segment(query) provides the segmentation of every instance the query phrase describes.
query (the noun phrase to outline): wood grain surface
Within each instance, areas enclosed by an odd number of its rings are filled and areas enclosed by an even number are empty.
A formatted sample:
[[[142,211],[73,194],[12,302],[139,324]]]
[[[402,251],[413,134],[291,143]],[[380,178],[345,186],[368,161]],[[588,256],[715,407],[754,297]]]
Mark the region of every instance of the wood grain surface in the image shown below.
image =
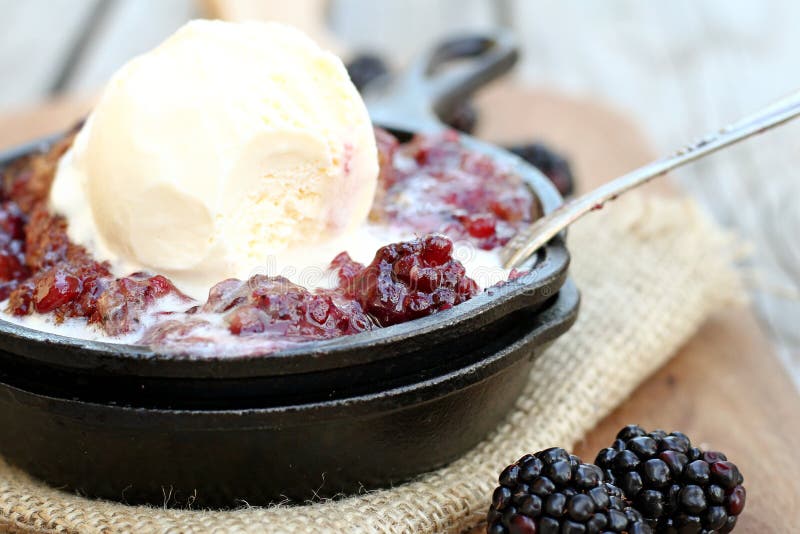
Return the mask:
[[[611,443],[619,429],[628,424],[640,424],[647,429],[682,430],[697,443],[724,451],[742,470],[748,495],[747,505],[735,532],[745,534],[800,532],[800,463],[793,462],[793,456],[800,448],[800,396],[773,352],[772,346],[749,309],[727,311],[714,318],[658,373],[643,383],[627,401],[604,420],[573,451],[587,461],[592,461],[598,450]],[[639,129],[627,116],[592,101],[541,91],[498,85],[481,96],[481,136],[495,141],[510,142],[526,139],[543,139],[571,155],[578,179],[578,190],[587,190],[654,158],[654,152]],[[677,188],[667,179],[649,184],[645,190],[652,194],[674,194]]]
[[[742,468],[748,493],[748,503],[735,532],[745,534],[796,532],[800,521],[800,465],[794,456],[800,448],[800,397],[778,362],[749,309],[727,311],[713,318],[664,368],[643,383],[630,398],[575,446],[575,452],[590,461],[597,450],[613,440],[617,430],[626,424],[639,423],[646,427],[685,431],[696,442],[723,450]],[[550,92],[498,85],[480,97],[481,136],[502,142],[542,138],[570,154],[584,190],[648,160],[653,151],[634,124],[623,115],[591,101],[564,97]],[[89,102],[62,101],[0,117],[0,148],[67,127],[87,111]],[[671,194],[671,186],[662,181],[649,187],[652,194]]]

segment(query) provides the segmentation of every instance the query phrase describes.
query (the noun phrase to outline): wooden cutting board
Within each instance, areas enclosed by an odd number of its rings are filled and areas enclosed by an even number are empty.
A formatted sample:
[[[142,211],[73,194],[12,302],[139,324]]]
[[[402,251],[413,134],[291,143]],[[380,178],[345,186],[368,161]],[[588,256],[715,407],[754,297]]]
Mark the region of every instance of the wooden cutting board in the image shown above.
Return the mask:
[[[800,450],[800,396],[780,365],[750,309],[725,311],[712,319],[664,368],[642,384],[633,395],[578,444],[574,452],[590,462],[596,451],[612,441],[618,428],[634,422],[651,429],[682,430],[698,443],[725,451],[745,474],[748,502],[735,532],[756,534],[797,531],[800,520],[800,464],[794,455]],[[624,116],[597,103],[558,95],[551,92],[498,84],[479,97],[481,113],[479,136],[501,142],[541,139],[571,155],[581,190],[590,188],[651,159],[654,154],[638,128]],[[0,115],[0,149],[68,127],[89,109],[90,100],[53,102],[31,109]],[[666,181],[647,186],[650,194],[674,194],[672,186]]]

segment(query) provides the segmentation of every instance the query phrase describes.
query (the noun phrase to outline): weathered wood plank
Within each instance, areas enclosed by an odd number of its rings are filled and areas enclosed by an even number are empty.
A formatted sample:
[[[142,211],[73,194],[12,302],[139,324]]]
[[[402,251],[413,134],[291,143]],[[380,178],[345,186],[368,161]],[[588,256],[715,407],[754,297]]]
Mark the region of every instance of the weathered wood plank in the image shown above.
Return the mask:
[[[200,15],[195,0],[115,0],[93,30],[92,37],[83,55],[79,58],[66,81],[65,90],[72,92],[86,93],[96,91],[123,64],[132,57],[147,51],[157,45],[187,21]]]
[[[444,34],[490,28],[497,25],[504,2],[491,2],[484,0],[383,0],[306,0],[302,2],[288,2],[280,0],[204,0],[204,4],[211,15],[230,20],[260,19],[265,20],[279,20],[293,24],[301,28],[327,47],[344,54],[355,51],[377,52],[397,63],[402,63],[434,42]]]
[[[443,36],[468,31],[492,28],[497,25],[496,5],[482,0],[438,0],[434,3],[427,0],[384,0],[377,2],[370,0],[336,0],[330,4],[328,20],[333,31],[353,50],[376,51],[401,63],[430,46]]]
[[[544,3],[513,0],[515,22],[525,53],[519,72],[525,81],[604,99],[629,112],[646,127],[659,152],[665,153],[694,138],[739,117],[800,86],[800,71],[795,54],[800,48],[800,36],[795,27],[800,17],[800,3],[788,1],[738,2],[680,0],[667,3],[647,3],[625,0],[602,4],[570,1]],[[765,321],[796,384],[800,385],[800,332],[795,328],[800,315],[800,249],[794,236],[800,235],[800,173],[796,161],[800,146],[800,124],[793,124],[674,173],[683,186],[709,209],[719,221],[738,232],[752,244],[753,254],[746,268],[757,272],[751,292],[761,319]]]
[[[201,0],[203,15],[209,18],[218,18],[231,21],[256,20],[274,20],[295,26],[309,35],[322,46],[337,53],[344,52],[344,43],[335,37],[324,18],[331,3],[327,0],[309,0],[289,2],[282,0]]]
[[[0,48],[0,108],[10,108],[26,102],[33,102],[46,98],[57,80],[63,63],[70,55],[97,4],[96,0],[30,0],[22,2],[17,0],[0,0],[0,34],[2,41]]]

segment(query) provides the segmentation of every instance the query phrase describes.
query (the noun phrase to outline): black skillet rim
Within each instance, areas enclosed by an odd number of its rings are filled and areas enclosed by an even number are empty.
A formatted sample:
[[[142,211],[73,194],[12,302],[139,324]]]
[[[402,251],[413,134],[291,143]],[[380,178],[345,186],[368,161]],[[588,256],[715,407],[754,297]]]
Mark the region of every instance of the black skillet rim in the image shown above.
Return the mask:
[[[537,315],[536,322],[530,329],[499,349],[469,364],[420,381],[395,386],[388,389],[332,399],[272,406],[225,409],[198,409],[147,407],[89,401],[76,398],[59,397],[4,381],[0,384],[13,393],[20,393],[37,403],[45,403],[53,415],[64,415],[89,420],[94,417],[82,407],[88,407],[105,413],[114,412],[115,424],[124,426],[139,427],[143,418],[162,417],[164,423],[189,429],[206,429],[212,426],[244,428],[260,428],[266,425],[309,425],[319,421],[357,416],[371,416],[400,410],[409,405],[422,404],[453,393],[488,379],[521,359],[528,357],[540,357],[552,342],[569,330],[577,319],[580,306],[580,294],[574,283],[568,280],[551,305]],[[301,421],[296,418],[299,414],[304,415]],[[53,404],[59,405],[59,409],[53,410]],[[97,422],[97,426],[106,426],[101,422]]]
[[[157,353],[143,346],[107,343],[77,339],[43,332],[0,320],[0,349],[19,356],[62,367],[82,369],[99,369],[109,372],[131,374],[130,364],[138,364],[135,374],[145,376],[210,377],[244,377],[291,374],[352,366],[394,357],[406,351],[404,347],[409,341],[426,339],[466,323],[481,325],[489,324],[519,309],[539,303],[554,295],[565,281],[569,255],[561,234],[542,249],[530,273],[504,285],[493,288],[451,309],[412,321],[368,332],[327,340],[307,342],[289,349],[258,355],[197,357],[170,353]],[[563,203],[562,197],[546,177],[535,168],[504,149],[460,133],[460,141],[470,149],[487,155],[520,175],[533,190],[546,214]],[[0,168],[16,158],[47,147],[56,137],[50,136],[0,155]]]

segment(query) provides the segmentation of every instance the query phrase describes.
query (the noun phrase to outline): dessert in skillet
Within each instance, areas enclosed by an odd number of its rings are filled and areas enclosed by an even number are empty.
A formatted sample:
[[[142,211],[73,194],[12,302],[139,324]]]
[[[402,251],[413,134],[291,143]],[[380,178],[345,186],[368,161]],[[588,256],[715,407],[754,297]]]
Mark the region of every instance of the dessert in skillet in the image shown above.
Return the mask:
[[[304,341],[347,335],[408,321],[456,306],[510,275],[501,268],[497,251],[522,226],[537,216],[536,200],[520,177],[461,146],[456,133],[420,136],[403,145],[389,133],[372,127],[364,104],[339,59],[293,28],[277,24],[192,21],[150,53],[132,60],[113,77],[94,111],[82,127],[46,152],[17,160],[4,171],[0,225],[0,297],[5,300],[3,318],[69,336],[148,345],[160,351],[214,355],[270,352]]]

